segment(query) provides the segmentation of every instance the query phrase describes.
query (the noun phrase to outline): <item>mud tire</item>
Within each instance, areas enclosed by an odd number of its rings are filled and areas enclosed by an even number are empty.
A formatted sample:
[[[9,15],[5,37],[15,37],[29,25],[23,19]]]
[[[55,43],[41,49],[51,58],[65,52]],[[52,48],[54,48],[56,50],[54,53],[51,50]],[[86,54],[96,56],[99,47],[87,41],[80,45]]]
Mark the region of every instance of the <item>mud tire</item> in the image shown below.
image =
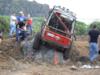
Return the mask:
[[[33,49],[39,50],[40,49],[41,41],[41,35],[39,31],[35,36],[33,43]]]

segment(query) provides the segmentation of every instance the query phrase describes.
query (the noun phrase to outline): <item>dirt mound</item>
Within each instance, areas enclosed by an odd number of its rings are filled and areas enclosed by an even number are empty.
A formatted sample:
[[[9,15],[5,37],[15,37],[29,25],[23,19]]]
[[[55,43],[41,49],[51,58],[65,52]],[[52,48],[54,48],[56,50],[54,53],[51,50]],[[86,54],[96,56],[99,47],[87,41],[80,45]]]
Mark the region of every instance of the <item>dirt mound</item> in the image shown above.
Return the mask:
[[[1,44],[0,45],[0,51],[7,56],[10,56],[16,58],[18,57],[16,56],[20,57],[21,56],[20,51],[20,45],[17,43],[16,42],[15,38],[10,38],[12,39],[7,39],[3,40]]]
[[[20,44],[18,43],[16,43],[15,38],[11,38],[13,39],[9,39],[3,40],[1,44],[0,45],[0,52],[4,52],[2,53],[6,55],[6,56],[10,56],[14,58],[14,59],[23,60],[24,58],[29,61],[29,60],[31,56],[32,61],[36,60],[36,61],[40,60],[39,61],[41,60],[42,62],[44,61],[52,63],[51,62],[53,63],[54,61],[55,49],[42,46],[41,45],[41,50],[37,51],[35,51],[32,47],[32,41],[30,42],[31,41],[26,41],[25,43],[25,41]],[[70,58],[73,63],[73,61],[75,62],[80,61],[85,62],[86,60],[86,62],[90,60],[88,59],[89,51],[88,43],[85,39],[84,41],[82,40],[76,40],[78,41],[74,41],[74,46],[73,44],[72,49],[70,53]],[[63,54],[61,52],[57,52],[58,56],[59,62],[62,63],[64,62],[65,64],[63,57]],[[20,46],[22,45],[23,47]]]
[[[41,46],[41,50],[37,53],[36,51],[36,54],[34,51],[32,48],[32,42],[27,41],[25,42],[24,42],[22,50],[20,45],[21,44],[16,43],[15,39],[6,39],[5,41],[4,39],[0,45],[0,51],[1,51],[7,55],[12,57],[16,59],[23,58],[23,53],[25,58],[28,52],[29,57],[31,54],[33,56],[33,60],[34,59],[34,55],[33,55],[32,54],[33,51],[33,54],[35,53],[35,57],[35,59],[39,58],[39,61],[41,57],[42,58],[44,62],[44,60],[50,61],[48,60],[53,60],[49,62],[53,62],[54,53],[55,49],[51,48],[47,48],[43,46],[42,48]],[[70,58],[71,59],[75,61],[79,60],[79,57],[82,56],[88,56],[88,43],[85,41],[75,41],[74,44],[74,46],[73,46],[71,51]],[[63,61],[63,57],[62,53],[58,52],[58,56],[60,57],[59,60],[62,61]],[[21,52],[22,51],[22,54]]]

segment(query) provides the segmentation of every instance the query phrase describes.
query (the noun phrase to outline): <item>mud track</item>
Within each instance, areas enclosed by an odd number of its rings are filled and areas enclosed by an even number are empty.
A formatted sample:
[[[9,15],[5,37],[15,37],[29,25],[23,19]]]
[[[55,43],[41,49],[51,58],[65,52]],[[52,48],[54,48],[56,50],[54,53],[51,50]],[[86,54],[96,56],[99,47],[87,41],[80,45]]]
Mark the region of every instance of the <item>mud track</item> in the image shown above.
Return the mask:
[[[71,69],[72,65],[73,65],[75,64],[71,61],[70,60],[66,61],[66,64],[60,64],[56,65],[44,62],[38,63],[36,61],[32,60],[31,61],[27,59],[28,60],[24,59],[24,58],[20,53],[18,49],[17,47],[16,49],[16,43],[14,43],[15,41],[14,39],[10,39],[8,40],[4,40],[0,45],[0,75],[90,75],[88,74],[94,75],[98,75],[100,74],[100,70],[99,72],[100,69],[83,69],[78,68],[75,70]],[[74,42],[76,43],[75,45],[77,46],[77,50],[79,51],[81,56],[88,56],[88,43],[85,41],[78,41]]]

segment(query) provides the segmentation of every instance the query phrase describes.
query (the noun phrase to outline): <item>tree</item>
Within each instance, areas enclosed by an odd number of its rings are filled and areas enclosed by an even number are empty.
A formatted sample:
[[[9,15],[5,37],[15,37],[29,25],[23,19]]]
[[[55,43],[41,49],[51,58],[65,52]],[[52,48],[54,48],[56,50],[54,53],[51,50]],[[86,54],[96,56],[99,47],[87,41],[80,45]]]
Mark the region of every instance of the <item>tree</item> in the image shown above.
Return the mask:
[[[90,28],[94,25],[96,25],[99,30],[100,30],[100,22],[99,21],[95,21],[90,24]]]
[[[85,35],[87,32],[88,24],[87,26],[84,22],[76,21],[75,32],[76,30],[76,35]]]
[[[47,16],[50,8],[49,9],[49,5],[45,4],[40,4],[35,1],[31,2],[28,2],[28,0],[0,0],[0,15],[11,15],[13,13],[18,13],[19,11],[23,11],[27,16],[28,12],[30,15],[34,17],[35,15],[35,17],[40,16]]]

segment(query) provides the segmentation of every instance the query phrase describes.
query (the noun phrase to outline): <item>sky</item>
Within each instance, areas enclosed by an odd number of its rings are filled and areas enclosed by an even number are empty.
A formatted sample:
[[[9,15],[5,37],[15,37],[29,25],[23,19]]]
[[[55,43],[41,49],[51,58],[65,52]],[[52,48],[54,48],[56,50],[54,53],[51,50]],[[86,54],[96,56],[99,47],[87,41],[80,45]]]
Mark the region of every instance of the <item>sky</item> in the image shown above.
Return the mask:
[[[94,21],[100,21],[100,0],[35,0],[36,1],[42,4],[48,4],[50,7],[51,8],[55,5],[59,5],[63,7],[65,7],[69,9],[75,13],[77,18],[77,20],[82,21],[88,24]],[[33,1],[33,0],[29,0],[29,1]]]

